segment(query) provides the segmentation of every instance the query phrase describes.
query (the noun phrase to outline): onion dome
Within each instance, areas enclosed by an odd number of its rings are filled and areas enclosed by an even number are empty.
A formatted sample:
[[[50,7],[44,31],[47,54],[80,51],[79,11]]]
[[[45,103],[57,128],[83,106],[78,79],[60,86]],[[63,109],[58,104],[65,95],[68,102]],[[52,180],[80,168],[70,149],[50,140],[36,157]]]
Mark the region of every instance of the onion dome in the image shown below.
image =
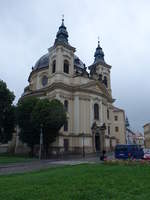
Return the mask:
[[[105,62],[104,57],[104,53],[101,47],[100,46],[100,41],[98,41],[98,47],[96,49],[94,56],[95,58],[94,63],[96,63],[100,61],[103,62]]]
[[[68,44],[68,33],[66,28],[64,24],[64,19],[62,19],[62,23],[61,26],[60,26],[58,31],[56,35],[55,44],[58,42],[60,42]]]

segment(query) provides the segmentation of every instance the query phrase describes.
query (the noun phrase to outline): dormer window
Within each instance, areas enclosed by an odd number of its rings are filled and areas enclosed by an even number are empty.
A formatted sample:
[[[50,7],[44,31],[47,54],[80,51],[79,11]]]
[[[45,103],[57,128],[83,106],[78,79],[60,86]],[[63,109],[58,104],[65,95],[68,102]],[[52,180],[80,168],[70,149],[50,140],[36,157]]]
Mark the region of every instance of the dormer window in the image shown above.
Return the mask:
[[[69,73],[69,62],[66,60],[64,60],[64,73],[70,74]]]
[[[52,73],[55,73],[56,69],[56,60],[54,60],[52,66]]]

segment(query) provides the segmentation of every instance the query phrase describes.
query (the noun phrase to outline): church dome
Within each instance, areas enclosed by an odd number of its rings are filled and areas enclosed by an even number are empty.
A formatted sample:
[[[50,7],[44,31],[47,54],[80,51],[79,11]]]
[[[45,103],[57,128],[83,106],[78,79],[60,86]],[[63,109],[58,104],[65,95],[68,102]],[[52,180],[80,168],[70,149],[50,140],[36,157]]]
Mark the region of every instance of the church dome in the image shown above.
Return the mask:
[[[46,67],[50,66],[49,65],[49,54],[48,53],[44,55],[35,63],[34,70],[40,69]]]
[[[36,62],[34,68],[33,66],[33,70],[36,70],[44,68],[49,66],[49,53],[48,53],[44,55]],[[76,67],[84,69],[84,64],[79,58],[79,56],[78,58],[75,54],[74,57],[74,67]]]

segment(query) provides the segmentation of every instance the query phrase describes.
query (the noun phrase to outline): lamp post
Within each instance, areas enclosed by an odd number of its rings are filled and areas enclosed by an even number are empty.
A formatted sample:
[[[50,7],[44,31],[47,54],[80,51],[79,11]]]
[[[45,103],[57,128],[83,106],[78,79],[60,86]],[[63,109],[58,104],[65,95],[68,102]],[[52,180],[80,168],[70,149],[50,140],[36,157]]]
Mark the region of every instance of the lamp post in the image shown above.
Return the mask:
[[[43,138],[43,134],[42,125],[41,123],[40,136],[40,143],[39,156],[39,160],[41,160],[42,156],[42,152]]]
[[[85,156],[85,149],[84,142],[85,136],[84,131],[82,135],[83,135],[83,159]]]

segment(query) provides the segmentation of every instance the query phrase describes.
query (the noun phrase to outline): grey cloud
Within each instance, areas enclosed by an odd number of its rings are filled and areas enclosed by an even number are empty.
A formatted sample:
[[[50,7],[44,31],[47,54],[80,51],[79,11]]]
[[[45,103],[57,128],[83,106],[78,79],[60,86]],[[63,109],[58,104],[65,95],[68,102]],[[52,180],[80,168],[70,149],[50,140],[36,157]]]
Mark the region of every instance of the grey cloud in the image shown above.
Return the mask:
[[[47,52],[47,49],[53,44],[61,19],[61,15],[65,14],[65,21],[69,34],[69,40],[72,45],[76,47],[77,53],[84,62],[89,66],[93,61],[93,57],[95,49],[97,45],[97,37],[100,36],[101,45],[105,54],[105,59],[107,63],[112,65],[112,89],[114,98],[116,98],[116,105],[124,108],[129,118],[131,125],[136,129],[142,130],[142,125],[150,120],[150,111],[149,107],[150,97],[150,80],[149,76],[150,72],[150,49],[149,51],[150,42],[149,38],[150,32],[149,19],[150,21],[150,11],[149,13],[150,2],[146,0],[125,0],[127,1],[116,0],[112,1],[96,0],[92,1],[88,0],[79,1],[81,0],[72,1],[68,0],[55,1],[49,0],[15,0],[11,1],[7,0],[1,0],[0,5],[0,78],[7,82],[9,88],[15,92],[16,98],[16,102],[22,93],[24,88],[28,84],[27,79],[32,67],[40,56]]]

